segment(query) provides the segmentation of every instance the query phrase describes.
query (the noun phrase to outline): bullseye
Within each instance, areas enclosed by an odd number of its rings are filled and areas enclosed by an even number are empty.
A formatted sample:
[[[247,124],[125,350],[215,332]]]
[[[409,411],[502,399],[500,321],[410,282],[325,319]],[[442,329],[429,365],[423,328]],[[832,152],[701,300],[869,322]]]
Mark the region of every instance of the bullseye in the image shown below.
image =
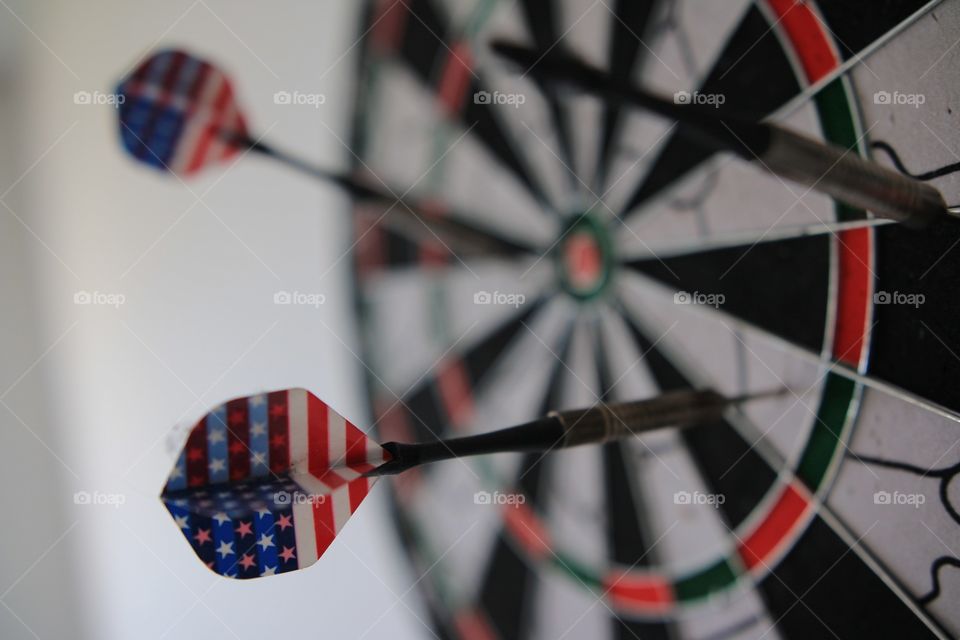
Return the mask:
[[[557,260],[557,270],[561,285],[570,295],[580,300],[593,299],[604,291],[610,280],[612,263],[611,244],[605,228],[592,214],[586,213],[573,218],[558,243]]]

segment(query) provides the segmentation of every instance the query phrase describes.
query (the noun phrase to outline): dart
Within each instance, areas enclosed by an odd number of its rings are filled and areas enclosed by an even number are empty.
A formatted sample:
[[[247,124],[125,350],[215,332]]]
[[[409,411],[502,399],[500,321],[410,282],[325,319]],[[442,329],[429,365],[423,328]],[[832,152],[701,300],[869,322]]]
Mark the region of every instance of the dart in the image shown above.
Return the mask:
[[[690,125],[698,136],[698,140],[717,151],[731,152],[772,174],[793,181],[855,207],[869,210],[881,217],[892,219],[914,227],[921,227],[952,213],[936,188],[861,157],[847,149],[821,142],[771,123],[756,122],[725,113],[718,115],[716,109],[704,105],[681,103],[661,97],[599,69],[570,54],[553,52],[543,53],[533,49],[503,41],[496,41],[491,46],[497,54],[539,80],[567,85],[617,103],[632,104],[665,117]]]
[[[116,89],[120,138],[123,148],[136,160],[162,172],[188,178],[211,166],[229,161],[241,152],[249,151],[271,159],[317,180],[338,186],[358,200],[378,202],[389,206],[383,222],[390,228],[418,242],[440,240],[460,255],[514,255],[535,250],[516,240],[508,240],[490,229],[466,220],[467,216],[444,210],[433,203],[412,201],[347,174],[322,168],[273,146],[250,134],[230,80],[223,71],[211,63],[181,50],[162,50],[149,56],[120,81]]]
[[[396,474],[426,463],[497,452],[547,452],[554,449],[609,442],[668,427],[687,427],[718,422],[728,407],[750,400],[782,394],[784,390],[728,398],[712,390],[677,390],[650,399],[558,412],[519,426],[465,437],[413,444],[390,442],[380,445],[314,395],[303,389],[290,389],[229,400],[201,418],[191,430],[160,497],[198,557],[214,572],[232,578],[253,578],[305,568],[319,559],[370,491],[379,476]]]

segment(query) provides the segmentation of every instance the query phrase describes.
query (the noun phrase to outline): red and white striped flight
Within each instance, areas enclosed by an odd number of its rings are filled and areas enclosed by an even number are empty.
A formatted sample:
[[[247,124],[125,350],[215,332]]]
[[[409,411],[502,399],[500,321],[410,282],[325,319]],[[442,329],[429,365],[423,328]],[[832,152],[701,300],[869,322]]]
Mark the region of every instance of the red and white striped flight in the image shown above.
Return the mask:
[[[199,558],[212,570],[227,577],[253,578],[305,568],[317,561],[367,495],[376,479],[362,475],[389,460],[389,454],[351,423],[305,389],[292,389],[233,399],[211,411],[193,426],[160,497]]]

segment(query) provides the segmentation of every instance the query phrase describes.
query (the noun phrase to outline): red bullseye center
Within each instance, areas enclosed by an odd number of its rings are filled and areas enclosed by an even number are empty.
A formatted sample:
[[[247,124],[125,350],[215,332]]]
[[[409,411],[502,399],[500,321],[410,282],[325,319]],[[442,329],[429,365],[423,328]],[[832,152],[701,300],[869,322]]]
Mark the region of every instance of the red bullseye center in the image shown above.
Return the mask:
[[[596,238],[592,234],[584,232],[576,232],[569,238],[564,247],[563,254],[563,260],[570,284],[579,289],[590,289],[595,287],[598,283],[603,271],[603,258],[602,251]]]
[[[579,215],[570,223],[560,242],[555,256],[560,282],[564,289],[571,295],[582,300],[590,299],[603,292],[610,276],[610,244],[605,228],[599,220],[588,213]]]

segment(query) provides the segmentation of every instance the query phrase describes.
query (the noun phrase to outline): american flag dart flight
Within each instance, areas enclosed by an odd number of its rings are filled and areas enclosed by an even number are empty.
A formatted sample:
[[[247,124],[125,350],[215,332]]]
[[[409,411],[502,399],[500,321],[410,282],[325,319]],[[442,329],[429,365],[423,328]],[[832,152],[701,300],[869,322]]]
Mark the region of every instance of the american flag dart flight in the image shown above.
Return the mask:
[[[360,505],[379,476],[397,474],[422,464],[489,453],[526,451],[546,453],[554,449],[609,442],[668,427],[685,427],[716,422],[728,407],[746,401],[786,393],[781,390],[729,399],[712,391],[678,391],[645,400],[557,412],[533,422],[473,436],[419,443],[388,443],[380,445],[314,395],[303,389],[290,389],[233,399],[208,412],[191,430],[160,497],[200,560],[218,574],[233,578],[254,578],[306,568],[318,560]]]
[[[293,389],[233,399],[208,412],[191,430],[160,497],[201,562],[220,575],[236,578],[253,578],[301,569],[317,561],[371,489],[376,478],[363,475],[385,461],[385,451],[349,421],[305,389]]]
[[[236,141],[249,139],[244,117],[237,103],[230,79],[217,67],[182,50],[169,49],[156,52],[143,60],[117,85],[116,94],[124,98],[118,108],[120,138],[125,149],[137,160],[160,170],[189,177],[210,165],[225,162],[237,154],[241,147]]]

